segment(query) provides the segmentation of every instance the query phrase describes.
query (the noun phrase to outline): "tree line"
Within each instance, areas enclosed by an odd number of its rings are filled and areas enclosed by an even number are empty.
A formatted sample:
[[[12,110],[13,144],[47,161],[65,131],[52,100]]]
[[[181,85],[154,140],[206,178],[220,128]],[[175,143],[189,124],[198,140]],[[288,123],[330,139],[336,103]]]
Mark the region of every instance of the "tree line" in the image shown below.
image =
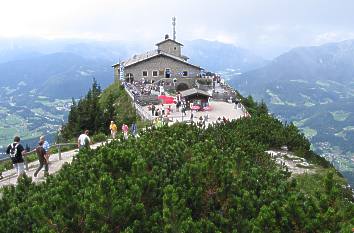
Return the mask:
[[[109,134],[109,125],[112,120],[116,122],[117,126],[121,125],[124,123],[128,125],[139,120],[128,96],[124,89],[117,83],[113,84],[103,91],[102,91],[100,86],[94,78],[92,86],[84,97],[77,101],[73,99],[67,122],[62,129],[62,136],[66,141],[77,137],[83,130],[88,129],[93,134],[98,134],[100,133]]]

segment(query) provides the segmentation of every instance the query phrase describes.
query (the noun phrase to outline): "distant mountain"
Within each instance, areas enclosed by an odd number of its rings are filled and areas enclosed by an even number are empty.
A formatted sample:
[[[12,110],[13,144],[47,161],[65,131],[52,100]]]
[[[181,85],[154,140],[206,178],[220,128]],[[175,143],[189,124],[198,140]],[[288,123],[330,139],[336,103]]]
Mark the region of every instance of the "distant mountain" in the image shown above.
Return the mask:
[[[268,62],[260,57],[245,49],[240,48],[230,44],[227,44],[215,41],[200,40],[188,41],[184,43],[183,53],[191,59],[189,60],[193,63],[201,66],[209,71],[219,72],[220,71],[224,71],[228,69],[232,69],[239,73],[244,72],[258,68],[264,66]]]
[[[234,75],[232,82],[233,86],[244,94],[251,94],[259,100],[263,99],[268,105],[272,112],[282,119],[295,122],[311,140],[315,149],[332,162],[348,177],[352,177],[351,183],[354,184],[354,143],[354,45],[354,39],[337,43],[326,44],[322,46],[296,48],[280,56],[262,68],[239,75]]]
[[[90,86],[94,77],[104,88],[113,82],[113,73],[110,61],[99,59],[87,59],[72,53],[53,53],[55,54],[44,55],[21,60],[8,62],[0,64],[0,87],[19,88],[23,91],[29,91],[33,90],[38,95],[42,95],[55,98],[69,98],[73,97],[77,98],[85,94]]]

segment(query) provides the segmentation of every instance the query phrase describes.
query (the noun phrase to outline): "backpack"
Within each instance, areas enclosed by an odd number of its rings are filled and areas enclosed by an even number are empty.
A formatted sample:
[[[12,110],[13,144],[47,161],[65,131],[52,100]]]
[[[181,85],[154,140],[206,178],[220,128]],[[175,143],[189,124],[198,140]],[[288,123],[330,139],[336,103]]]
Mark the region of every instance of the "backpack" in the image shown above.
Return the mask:
[[[18,142],[14,147],[14,144],[11,144],[10,152],[10,156],[11,158],[16,157],[17,153],[17,148],[19,144]]]

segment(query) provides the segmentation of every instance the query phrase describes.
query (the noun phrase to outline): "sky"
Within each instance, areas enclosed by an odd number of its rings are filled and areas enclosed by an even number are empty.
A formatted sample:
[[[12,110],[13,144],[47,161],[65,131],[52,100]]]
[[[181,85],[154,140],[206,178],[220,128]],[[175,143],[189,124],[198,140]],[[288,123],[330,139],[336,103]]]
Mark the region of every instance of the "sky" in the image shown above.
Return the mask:
[[[165,34],[172,34],[171,17],[176,16],[177,40],[181,42],[189,40],[200,39],[215,40],[251,50],[258,54],[267,58],[275,56],[294,47],[318,45],[330,42],[335,42],[354,38],[354,0],[207,0],[75,0],[0,0],[0,38],[26,37],[51,39],[64,38],[91,39],[105,41],[131,41],[146,44],[156,43],[162,40]]]

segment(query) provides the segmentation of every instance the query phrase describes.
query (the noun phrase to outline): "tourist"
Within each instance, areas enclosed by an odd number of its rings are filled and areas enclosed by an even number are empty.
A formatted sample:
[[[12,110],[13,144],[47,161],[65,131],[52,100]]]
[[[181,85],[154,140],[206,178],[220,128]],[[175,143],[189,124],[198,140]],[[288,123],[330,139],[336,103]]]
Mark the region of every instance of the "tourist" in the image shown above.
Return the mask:
[[[111,121],[111,123],[109,127],[110,131],[111,131],[111,135],[112,139],[115,139],[117,131],[117,127],[115,123],[113,122],[115,121]]]
[[[24,168],[24,161],[23,156],[25,156],[27,152],[25,150],[21,144],[20,143],[20,137],[16,136],[14,138],[14,142],[9,145],[8,146],[6,152],[10,157],[12,161],[13,166],[16,171],[18,179],[22,174],[24,174],[25,173]]]
[[[129,129],[128,125],[124,124],[122,126],[122,130],[124,137],[124,139],[128,140],[126,139],[128,139],[128,135]]]
[[[44,165],[44,174],[45,176],[49,175],[48,170],[48,164],[47,160],[45,156],[46,156],[46,150],[44,148],[44,140],[40,140],[37,147],[36,146],[36,151],[40,165],[39,166],[35,172],[34,175],[34,177],[37,177],[38,173],[43,167]]]
[[[193,116],[194,118],[193,112],[191,109],[190,121],[192,124],[193,120]]]
[[[84,148],[88,149],[90,144],[91,144],[91,141],[88,135],[89,135],[89,130],[85,130],[84,133],[81,134],[78,139],[78,147],[80,150]]]
[[[43,142],[43,145],[42,146],[45,151],[45,155],[44,156],[48,164],[49,160],[50,154],[49,148],[50,150],[50,143],[49,145],[48,141],[45,140],[45,136],[41,136],[39,140]]]
[[[207,113],[205,116],[204,114],[204,123],[206,123],[207,122],[209,117]]]
[[[176,112],[179,112],[179,109],[181,105],[181,102],[179,101],[177,101],[176,106]]]
[[[200,115],[198,123],[198,127],[201,127],[199,128],[203,127],[203,117],[201,116]]]
[[[137,137],[137,127],[136,123],[132,123],[131,126],[131,132],[132,136]]]
[[[154,104],[151,104],[151,108],[152,116],[154,116],[155,110],[156,109]]]
[[[182,113],[185,117],[187,115],[186,112],[186,105],[183,101],[182,106]]]
[[[161,114],[164,115],[165,115],[165,108],[163,104],[161,104]]]

